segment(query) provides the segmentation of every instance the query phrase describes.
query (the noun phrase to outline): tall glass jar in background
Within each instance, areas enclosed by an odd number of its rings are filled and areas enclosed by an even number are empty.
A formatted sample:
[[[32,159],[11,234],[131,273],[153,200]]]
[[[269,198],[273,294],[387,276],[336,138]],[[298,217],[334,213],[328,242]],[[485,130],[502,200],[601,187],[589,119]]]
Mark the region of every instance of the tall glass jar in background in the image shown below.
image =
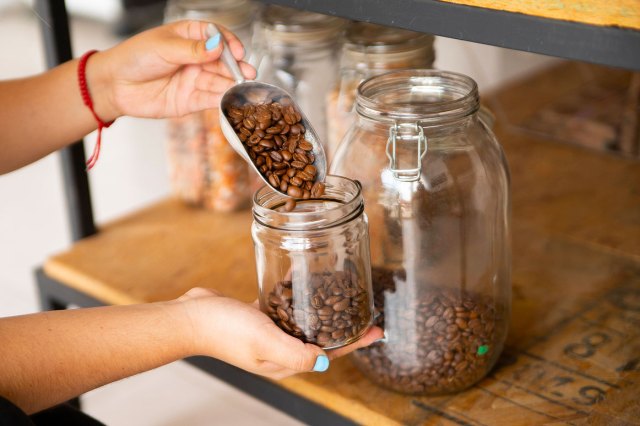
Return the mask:
[[[256,50],[258,67],[258,80],[281,87],[291,94],[309,119],[321,140],[326,144],[327,132],[324,99],[335,83],[338,67],[339,44],[346,21],[335,17],[272,5],[265,8],[254,36],[254,46]]]
[[[265,186],[254,195],[252,235],[254,241],[261,308],[279,327],[292,336],[328,349],[349,344],[359,339],[373,323],[373,304],[367,219],[365,214],[360,184],[344,177],[327,176],[325,194],[317,199],[299,200],[294,211],[282,211],[288,197]]]
[[[217,108],[168,120],[168,151],[171,182],[175,193],[186,202],[212,210],[221,211],[232,211],[250,206],[250,172],[247,165],[228,143],[220,128]],[[170,0],[167,5],[165,16],[166,22],[184,19],[193,19],[213,22],[224,25],[236,34],[244,45],[249,56],[252,33],[252,25],[257,12],[257,5],[250,0]]]
[[[380,25],[362,22],[354,22],[349,25],[345,33],[340,62],[339,80],[327,97],[326,107],[327,109],[329,160],[331,160],[339,144],[354,120],[353,108],[357,87],[364,79],[390,71],[411,68],[432,68],[435,60],[434,36]]]
[[[338,149],[331,172],[359,180],[362,184],[370,230],[373,284],[375,304],[380,313],[376,323],[384,328],[387,340],[356,352],[354,359],[359,368],[375,382],[401,392],[421,394],[441,394],[459,391],[472,385],[486,375],[497,359],[505,341],[510,311],[510,204],[508,167],[501,147],[486,124],[478,118],[479,98],[476,83],[464,75],[434,70],[407,70],[388,73],[366,80],[357,89],[355,122]]]

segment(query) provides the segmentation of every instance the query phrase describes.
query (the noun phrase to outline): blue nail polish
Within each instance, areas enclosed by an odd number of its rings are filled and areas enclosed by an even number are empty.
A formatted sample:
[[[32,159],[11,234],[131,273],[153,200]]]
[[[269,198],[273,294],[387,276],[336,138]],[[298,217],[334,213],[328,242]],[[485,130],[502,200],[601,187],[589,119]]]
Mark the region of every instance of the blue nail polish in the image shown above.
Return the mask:
[[[325,355],[319,355],[317,356],[315,364],[313,368],[313,371],[318,372],[322,372],[326,371],[329,367],[329,360],[327,356]]]
[[[373,343],[387,343],[388,341],[388,337],[386,331],[385,329],[383,337],[380,338],[374,341]]]
[[[219,45],[221,36],[219,35],[221,34],[217,34],[207,40],[205,44],[206,50],[210,51],[214,49]]]

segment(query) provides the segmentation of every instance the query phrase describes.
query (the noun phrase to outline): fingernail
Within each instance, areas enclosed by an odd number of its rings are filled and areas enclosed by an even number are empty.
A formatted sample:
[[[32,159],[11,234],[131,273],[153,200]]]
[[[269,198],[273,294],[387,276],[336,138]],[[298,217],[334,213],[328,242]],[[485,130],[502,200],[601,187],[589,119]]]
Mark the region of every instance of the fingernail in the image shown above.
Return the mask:
[[[388,342],[388,337],[386,331],[385,329],[383,337],[380,338],[374,341],[373,343],[384,343]]]
[[[214,49],[219,45],[220,41],[220,34],[217,34],[207,40],[205,44],[206,50],[210,51]]]
[[[325,355],[319,355],[317,356],[315,364],[313,368],[313,371],[318,372],[322,372],[326,371],[329,367],[329,360],[327,356]]]

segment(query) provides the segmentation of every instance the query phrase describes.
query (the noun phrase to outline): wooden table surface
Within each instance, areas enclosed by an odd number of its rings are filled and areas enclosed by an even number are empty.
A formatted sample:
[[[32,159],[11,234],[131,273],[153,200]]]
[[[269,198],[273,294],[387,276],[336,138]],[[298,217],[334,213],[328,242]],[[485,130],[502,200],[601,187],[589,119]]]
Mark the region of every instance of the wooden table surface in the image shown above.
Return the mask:
[[[529,110],[553,93],[548,84],[559,82],[546,74],[504,89],[490,100],[498,118],[497,134],[505,149],[511,167],[513,203],[513,305],[510,331],[503,356],[489,376],[466,392],[444,397],[413,397],[387,391],[372,384],[346,358],[334,362],[327,373],[302,375],[281,381],[281,385],[362,424],[497,425],[588,424],[607,425],[640,424],[640,206],[640,162],[544,140],[541,136],[522,131],[517,126]],[[168,200],[101,227],[100,233],[47,260],[45,274],[111,305],[173,299],[194,286],[213,287],[241,300],[253,301],[257,294],[249,213],[214,214],[186,207],[178,201]]]

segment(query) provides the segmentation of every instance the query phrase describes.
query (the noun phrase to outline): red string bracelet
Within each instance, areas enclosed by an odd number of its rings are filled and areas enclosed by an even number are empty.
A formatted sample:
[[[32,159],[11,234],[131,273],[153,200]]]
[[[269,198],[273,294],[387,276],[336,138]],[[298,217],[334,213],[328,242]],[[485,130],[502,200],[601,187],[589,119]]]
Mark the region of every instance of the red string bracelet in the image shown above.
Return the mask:
[[[78,76],[78,82],[80,91],[84,104],[88,107],[98,124],[97,132],[97,140],[92,154],[86,163],[87,170],[90,170],[96,163],[99,157],[101,145],[101,137],[103,128],[108,128],[116,121],[105,122],[96,114],[91,96],[88,89],[86,78],[86,65],[89,58],[94,54],[98,52],[97,50],[90,50],[81,57],[79,61],[77,70]]]

